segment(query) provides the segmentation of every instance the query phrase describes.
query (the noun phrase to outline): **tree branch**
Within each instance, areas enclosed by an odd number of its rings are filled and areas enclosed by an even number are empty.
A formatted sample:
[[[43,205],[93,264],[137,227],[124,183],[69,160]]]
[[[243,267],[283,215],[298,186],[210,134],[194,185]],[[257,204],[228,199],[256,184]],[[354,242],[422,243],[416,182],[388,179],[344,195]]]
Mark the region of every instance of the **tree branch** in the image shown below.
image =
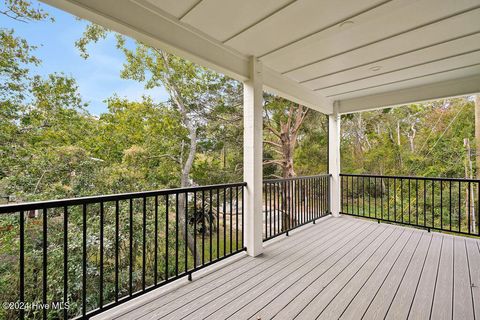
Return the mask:
[[[279,144],[272,141],[264,140],[264,143],[269,144],[273,146],[277,147],[281,149],[282,147],[283,146]]]

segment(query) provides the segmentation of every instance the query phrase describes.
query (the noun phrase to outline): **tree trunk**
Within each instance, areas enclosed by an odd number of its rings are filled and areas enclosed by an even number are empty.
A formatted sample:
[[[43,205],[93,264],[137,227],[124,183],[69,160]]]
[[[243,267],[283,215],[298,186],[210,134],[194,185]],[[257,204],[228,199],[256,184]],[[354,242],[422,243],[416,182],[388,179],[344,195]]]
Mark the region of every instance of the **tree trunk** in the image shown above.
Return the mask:
[[[164,78],[167,89],[170,91],[170,95],[177,108],[180,112],[182,116],[182,121],[189,133],[188,136],[190,140],[189,145],[189,150],[187,159],[184,164],[182,155],[181,167],[181,188],[185,188],[190,186],[190,174],[196,153],[197,141],[197,128],[190,118],[184,103],[180,90],[176,85],[172,74],[168,73],[168,75]],[[188,203],[186,198],[186,194],[179,194],[178,215],[179,231],[190,251],[197,263],[201,260],[201,256],[195,246],[194,236],[189,236],[188,227],[188,216],[186,217]],[[157,51],[161,56],[166,67],[166,70],[170,70],[168,56],[164,51]]]
[[[470,211],[470,232],[474,233],[476,232],[476,228],[475,197],[474,190],[472,185],[468,184],[467,186],[466,195],[465,199],[466,199],[465,205],[467,215]],[[465,170],[465,179],[473,179],[473,166],[471,158],[471,151],[470,142],[468,138],[464,138],[464,146],[466,147]],[[470,204],[470,209],[469,207]]]
[[[397,145],[400,146],[401,146],[401,142],[400,127],[400,121],[397,121]]]
[[[195,244],[194,237],[189,235],[189,232],[185,230],[187,225],[188,230],[188,217],[185,216],[186,210],[188,203],[186,198],[186,194],[181,193],[183,194],[179,194],[178,214],[179,220],[179,230],[181,235],[188,247],[192,255],[197,257],[195,258],[197,263],[200,261],[201,257],[199,250],[195,250]],[[196,153],[196,129],[192,125],[189,129],[189,136],[190,140],[189,153],[186,161],[182,168],[181,181],[181,188],[191,187],[190,182],[189,175],[193,165],[193,161]]]
[[[476,166],[475,170],[477,179],[480,179],[480,94],[475,95],[475,160]],[[477,184],[477,188],[480,188],[480,184]],[[480,198],[476,200],[480,203]]]
[[[297,176],[294,169],[294,161],[293,157],[299,131],[304,120],[308,112],[308,108],[299,105],[295,108],[291,103],[288,113],[287,122],[280,121],[273,126],[267,116],[268,123],[265,123],[265,128],[271,132],[278,140],[276,141],[264,141],[275,149],[276,153],[280,155],[281,159],[267,161],[267,163],[273,163],[280,166],[282,173],[282,177],[286,179]],[[282,195],[283,201],[281,206],[282,216],[282,229],[284,231],[291,227],[296,225],[296,220],[292,214],[294,202],[291,194],[297,194],[301,195],[304,194],[302,189],[295,193],[299,185],[294,181],[286,184],[282,191]],[[301,199],[303,202],[305,199]]]
[[[480,94],[475,96],[475,144],[476,148],[475,148],[476,170],[476,178],[480,180]]]

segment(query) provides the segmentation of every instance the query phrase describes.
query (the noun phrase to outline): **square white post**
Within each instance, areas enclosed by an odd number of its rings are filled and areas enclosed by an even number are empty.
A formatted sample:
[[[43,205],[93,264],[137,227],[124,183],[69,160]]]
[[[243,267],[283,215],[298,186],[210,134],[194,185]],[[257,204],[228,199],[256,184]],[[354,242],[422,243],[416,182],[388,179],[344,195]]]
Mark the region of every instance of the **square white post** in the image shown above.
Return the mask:
[[[263,98],[262,67],[261,62],[252,56],[250,63],[250,79],[244,82],[244,170],[244,180],[247,184],[245,195],[244,212],[245,216],[244,233],[247,252],[250,256],[257,256],[263,252],[262,228],[262,200],[263,192],[262,188],[263,170]]]
[[[328,165],[331,176],[330,199],[330,206],[331,212],[333,216],[338,217],[341,210],[341,204],[340,165],[340,132],[341,120],[336,103],[334,104],[333,113],[329,117],[329,129],[328,131],[329,135],[328,139],[329,161]]]

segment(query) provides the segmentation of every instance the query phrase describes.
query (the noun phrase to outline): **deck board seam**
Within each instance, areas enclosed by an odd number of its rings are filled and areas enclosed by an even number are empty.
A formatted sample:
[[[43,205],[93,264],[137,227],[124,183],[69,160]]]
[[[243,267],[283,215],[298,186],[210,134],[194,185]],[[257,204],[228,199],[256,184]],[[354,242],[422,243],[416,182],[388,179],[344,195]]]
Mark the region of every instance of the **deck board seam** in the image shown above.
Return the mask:
[[[99,315],[98,319],[191,319],[256,319],[260,314],[263,319],[320,319],[367,318],[374,311],[376,319],[396,317],[409,319],[445,317],[479,319],[480,302],[475,300],[480,293],[474,284],[480,274],[476,268],[480,257],[480,240],[438,233],[432,234],[402,226],[375,223],[354,217],[343,216],[339,218],[327,217],[322,224],[299,229],[288,237],[281,237],[265,246],[265,256],[257,258],[242,257],[203,274],[199,273],[195,281],[175,288],[168,287],[152,296],[147,295],[135,303],[127,303],[119,310],[112,309],[112,314]]]
[[[170,301],[166,302],[160,306],[158,306],[153,310],[156,310],[174,301],[191,293],[200,288],[199,283],[201,284],[200,280],[204,279],[203,277],[196,282],[196,286],[192,288],[189,284],[176,289],[170,292],[168,292],[157,297],[152,300],[146,301],[146,303],[134,309],[128,310],[121,314],[115,315],[114,319],[117,319],[121,317],[127,316],[127,314],[138,311],[139,308],[153,303],[157,303],[159,299],[165,295],[172,294],[176,292],[179,292],[184,289],[190,289],[179,296]],[[262,264],[267,262],[277,256],[294,249],[298,243],[300,243],[303,239],[307,238],[312,234],[319,234],[318,230],[314,231],[315,228],[312,228],[309,233],[301,234],[301,237],[297,237],[294,242],[291,243],[288,248],[281,248],[280,243],[284,241],[279,241],[274,244],[278,246],[272,250],[278,253],[255,266],[263,265]],[[335,231],[331,228],[337,227],[339,221],[335,221],[337,219],[329,218],[327,222],[330,221],[330,223],[322,228],[324,232],[330,233]],[[255,261],[254,259],[249,257],[245,257],[246,262],[240,265],[236,265],[236,269],[245,267]],[[223,274],[216,277],[217,280],[226,276],[230,276],[228,271]],[[350,225],[344,226],[347,229],[357,223],[353,221],[349,221]],[[226,271],[229,266],[226,266],[220,270]],[[139,315],[144,316],[145,314]]]
[[[407,245],[410,238],[413,233],[412,231],[412,233],[405,243],[392,264],[385,276],[377,291],[378,292],[387,278],[393,268]],[[349,307],[350,305],[357,296],[358,294],[363,288],[367,283],[369,279],[367,279],[351,300],[347,305],[342,312],[339,317],[341,318],[342,316]],[[371,301],[375,298],[376,294],[375,294]],[[369,304],[366,309],[367,310],[370,305]]]
[[[386,243],[384,242],[373,251],[368,258],[364,261],[366,262],[362,263],[352,276],[347,282],[348,283],[351,279],[353,277],[365,266],[375,253],[377,253],[380,249]],[[344,269],[335,276],[333,280],[328,283],[322,290],[322,291],[318,292],[315,296],[307,305],[304,309],[313,302],[314,299],[318,297],[320,293],[332,283],[338,276],[344,272],[346,268],[350,266],[359,256],[359,254],[355,259],[350,262]],[[400,237],[403,234],[404,230],[402,230],[402,231],[391,245],[389,248],[389,250],[393,247],[395,243]],[[395,230],[394,228],[391,234],[389,234],[389,238],[392,235]],[[345,285],[339,290],[341,291],[344,287]],[[300,312],[295,318],[300,314],[302,313]],[[318,318],[318,314],[317,317],[315,318]]]
[[[324,252],[325,251],[320,251],[313,257],[312,257],[299,266],[295,269],[290,272],[292,273],[303,267],[312,261]],[[260,295],[262,294],[276,285],[289,276],[289,274],[287,274],[269,287],[259,294]],[[337,251],[334,251],[326,257],[320,262],[315,266],[317,266],[324,262],[325,261]],[[229,304],[225,304],[211,313],[206,317],[204,319],[208,318],[211,315],[227,305]],[[348,241],[345,241],[340,247],[335,250],[339,250],[348,244]],[[251,288],[246,291],[240,294],[241,295],[247,294],[250,290],[254,289],[255,288]],[[228,318],[230,317],[241,309],[242,308],[238,309],[227,317]],[[367,230],[369,226],[366,227],[366,228],[360,231],[360,234]],[[268,279],[264,279],[259,284],[269,280]],[[249,301],[248,300],[247,304],[254,300],[253,299]],[[357,237],[359,235],[354,235],[353,238]]]
[[[429,318],[431,320],[431,316],[433,311],[433,305],[434,305],[436,289],[437,289],[438,275],[440,267],[440,263],[442,255],[443,249],[444,238],[442,235],[442,240],[441,244],[439,257],[437,266],[435,282],[432,299],[430,311]]]
[[[322,310],[317,316],[316,319],[320,318],[319,317],[323,312],[338,295],[352,280],[363,268],[365,264],[369,262],[373,255],[369,257],[369,258],[350,278],[335,295]],[[385,258],[393,247],[398,239],[403,235],[404,231],[402,231],[402,232],[398,237],[396,241],[394,241],[390,247],[384,254],[380,260],[377,264],[373,269],[367,278],[357,292],[358,293],[365,284],[371,277],[384,260]],[[404,248],[407,244],[414,232],[412,232],[409,237],[402,249],[399,255],[400,255]],[[356,295],[355,293],[355,296],[351,299],[353,300]]]
[[[302,255],[296,260],[294,260],[285,266],[285,268],[296,262],[300,259],[308,256],[313,251],[306,251],[304,255]],[[328,242],[321,244],[321,246],[319,247],[315,247],[313,248],[317,250],[324,247]],[[182,319],[188,316],[195,311],[197,311],[206,306],[204,305],[199,308],[193,311],[189,314],[183,317]],[[251,277],[243,282],[245,283],[250,280],[256,277],[258,274]],[[265,281],[269,279],[263,279],[265,280],[260,280],[259,284]],[[329,241],[335,238],[341,236],[339,235],[338,235],[333,238],[328,240]],[[215,300],[222,297],[221,296],[217,296],[214,300]],[[314,242],[321,240],[321,238],[317,238],[319,239],[314,240]],[[248,290],[241,294],[242,295],[245,293],[249,291],[249,289],[246,289]],[[226,305],[222,305],[219,309],[224,307]],[[347,229],[342,231],[345,231],[349,229],[350,228],[345,228]],[[321,250],[318,254],[319,254],[323,253],[322,252]],[[368,224],[365,229],[368,229]],[[212,315],[210,314],[205,317]],[[213,301],[209,301],[209,303],[211,302]],[[354,225],[350,226],[353,227]],[[217,310],[213,311],[216,312]]]
[[[329,271],[332,268],[346,255],[356,248],[361,242],[367,238],[369,234],[367,234],[356,244],[350,249],[337,259],[332,265],[332,266],[328,267],[327,270],[313,280],[314,281],[315,281],[319,278],[325,273]],[[292,286],[296,284],[299,280],[298,280],[284,290],[275,297],[270,300],[267,304],[263,305],[261,309],[255,310],[257,311],[253,313],[248,317],[250,318],[254,316],[254,314],[264,309],[276,299],[284,293]],[[373,230],[374,231],[379,228],[378,227]],[[294,296],[292,300],[296,298]],[[299,293],[303,292],[303,290]]]
[[[451,319],[454,319],[454,310],[455,292],[455,246],[455,239],[453,239],[452,242],[452,280],[452,292],[451,307],[452,305],[451,312]]]
[[[472,279],[471,274],[469,257],[467,247],[466,240],[464,240],[465,254],[466,252],[467,265],[469,276],[470,292],[472,303],[473,310],[473,314],[474,320],[476,320],[475,317],[475,306],[473,294]]]
[[[301,294],[314,282],[318,280],[321,276],[322,275],[320,275],[312,281],[309,285],[304,288],[291,300],[279,310],[272,316],[272,320],[274,318],[283,310],[297,297]],[[367,246],[369,245],[380,236],[389,228],[385,227],[384,226],[384,230],[373,239],[368,244],[363,250],[361,250],[359,254],[360,254],[369,247]],[[348,252],[347,253],[334,263],[335,266]],[[361,243],[359,241],[359,243],[357,245]],[[356,248],[357,246],[353,247]],[[350,249],[349,253],[351,251]]]
[[[407,315],[407,319],[409,319],[412,307],[415,300],[416,295],[418,290],[418,287],[421,281],[424,270],[428,255],[429,255],[432,242],[433,242],[433,234],[430,239],[430,242],[426,252],[424,260],[422,266],[415,289],[410,305],[409,310]]]
[[[321,292],[330,285],[330,283],[334,281],[337,277],[340,274],[347,268],[348,268],[353,261],[357,260],[357,259],[364,251],[368,249],[371,244],[386,231],[391,228],[389,228],[388,227],[384,229],[384,231],[371,241],[365,248],[361,250],[361,252],[356,255],[352,261],[336,274],[335,277],[330,280],[304,307],[295,315],[294,319],[298,317],[308,306]],[[384,244],[381,244],[378,248],[374,250],[373,254]],[[395,230],[396,229],[392,229],[392,232],[387,236],[391,236]],[[311,286],[313,282],[308,285],[304,290]]]
[[[415,254],[416,253],[421,240],[422,239],[424,235],[422,235],[419,239],[417,243],[414,251],[411,256],[400,281],[395,292],[394,296],[393,296],[389,306],[385,314],[385,318],[387,316],[389,312],[393,302],[394,301],[399,289],[408,270]],[[430,247],[432,236],[430,236],[430,238],[429,247]],[[425,257],[426,259],[426,254]]]
[[[312,245],[317,242],[328,236],[330,233],[325,234],[324,232],[323,234],[319,234],[319,237],[313,240],[312,241],[309,245]],[[160,317],[163,318],[177,311],[184,306],[181,306]],[[282,254],[278,255],[274,256],[271,257],[267,260],[261,263],[254,267],[256,267],[262,265],[267,261],[273,260]],[[342,226],[342,229],[348,230],[349,229],[356,226],[357,225],[355,222],[345,227]],[[141,316],[141,317],[145,317],[157,310],[161,308],[162,307],[159,307]],[[305,251],[305,253],[300,255],[299,258],[304,257],[302,256],[308,255],[308,251],[307,248],[303,248]],[[219,284],[219,285],[213,288],[209,291],[207,293],[211,292],[222,286],[222,284]],[[244,281],[247,281],[259,275],[260,274],[254,274],[249,278]],[[331,230],[332,233],[336,231],[337,230]],[[287,252],[285,251],[281,253],[284,254],[282,253]],[[174,302],[174,299],[173,301],[170,302]],[[165,305],[161,306],[164,307]],[[215,280],[218,281],[218,279]],[[292,263],[295,261],[291,262]],[[189,292],[190,293],[193,291]]]
[[[310,273],[311,272],[320,265],[322,264],[333,256],[339,250],[343,248],[349,244],[348,240],[336,251],[333,252],[326,257],[320,262],[315,264],[312,268],[303,274],[304,276]],[[274,297],[267,303],[262,306],[262,308],[257,310],[248,317],[248,318],[252,317],[256,313],[261,310],[268,305],[279,296],[282,294],[292,286],[296,284],[300,279],[298,279],[293,282],[286,288]],[[247,306],[247,305],[253,301],[253,299],[247,303],[240,308],[235,311],[235,312],[227,317],[227,319],[231,317],[236,313]],[[354,236],[354,238],[360,237],[364,233],[368,230],[368,226],[367,228],[363,229],[360,233]],[[261,293],[262,294],[273,287],[273,285],[272,285]],[[334,264],[332,266],[328,268],[323,272],[322,271],[322,275],[330,269]],[[356,245],[355,245],[350,249],[344,255],[354,249]],[[362,239],[362,240],[368,237],[368,232]],[[339,258],[338,257],[339,261],[343,256]],[[371,231],[373,231],[378,228],[378,227],[373,230]],[[283,277],[282,280],[284,279]]]
[[[399,254],[397,258],[390,268],[387,274],[378,288],[375,294],[370,301],[368,305],[365,309],[362,315],[361,319],[363,319],[371,306],[373,302],[377,296],[391,272],[395,266],[398,259],[401,255],[402,254],[404,249],[410,240],[412,235],[415,233],[412,231],[404,246]]]

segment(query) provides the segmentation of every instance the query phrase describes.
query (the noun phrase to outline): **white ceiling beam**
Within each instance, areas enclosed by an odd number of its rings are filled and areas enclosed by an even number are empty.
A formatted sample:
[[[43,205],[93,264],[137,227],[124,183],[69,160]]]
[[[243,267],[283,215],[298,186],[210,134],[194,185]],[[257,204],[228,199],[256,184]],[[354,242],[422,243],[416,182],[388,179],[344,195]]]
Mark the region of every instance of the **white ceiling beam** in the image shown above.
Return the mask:
[[[332,114],[332,103],[322,96],[273,70],[263,65],[263,71],[264,87],[265,91],[281,96],[289,100],[326,114]]]
[[[343,114],[366,111],[420,102],[444,98],[480,93],[480,74],[474,76],[440,82],[404,89],[378,94],[342,100],[338,100],[339,112]]]
[[[187,26],[179,21],[174,17],[143,1],[130,0],[41,0],[44,2],[82,18],[93,22],[152,46],[160,48],[240,81],[246,81],[249,76],[249,58],[231,49],[202,33]],[[264,87],[268,91],[306,106],[325,113],[331,113],[331,106],[322,96],[300,85],[296,82],[272,70],[267,69],[264,73]]]

